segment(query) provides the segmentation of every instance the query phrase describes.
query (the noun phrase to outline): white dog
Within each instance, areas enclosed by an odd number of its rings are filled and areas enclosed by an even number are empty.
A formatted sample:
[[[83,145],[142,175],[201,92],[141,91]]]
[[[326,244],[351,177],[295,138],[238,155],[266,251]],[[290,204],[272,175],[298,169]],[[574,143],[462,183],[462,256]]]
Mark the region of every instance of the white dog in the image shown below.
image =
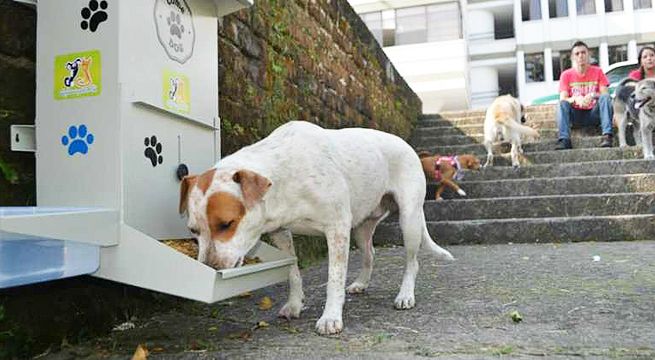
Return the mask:
[[[396,136],[375,130],[358,128],[327,130],[307,122],[293,121],[278,128],[266,138],[223,159],[212,169],[199,176],[185,177],[181,187],[180,213],[188,212],[188,227],[198,240],[199,248],[198,260],[216,268],[228,268],[240,266],[246,253],[257,243],[263,233],[270,233],[273,243],[294,255],[291,233],[314,235],[324,234],[328,242],[329,269],[326,302],[323,314],[315,325],[319,334],[335,334],[343,330],[342,311],[345,298],[345,286],[351,228],[358,246],[363,250],[362,271],[347,290],[352,293],[362,292],[368,286],[373,260],[372,236],[378,223],[393,210],[398,209],[406,253],[407,264],[401,287],[395,301],[396,309],[409,309],[415,305],[414,290],[418,267],[417,252],[422,245],[440,258],[452,259],[451,254],[434,243],[427,230],[423,209],[426,184],[419,158],[408,144]],[[299,317],[303,298],[302,283],[297,266],[293,266],[290,275],[289,299],[280,311],[280,315],[288,318]]]
[[[639,131],[641,136],[637,136],[635,131],[635,140],[638,146],[641,142],[643,145],[643,153],[644,159],[651,160],[655,159],[655,156],[653,152],[653,132],[655,129],[655,79],[650,78],[639,81],[636,86],[634,93],[634,106],[639,111],[638,120]]]
[[[535,138],[539,138],[539,133],[535,130],[520,123],[525,122],[524,109],[518,100],[510,95],[504,95],[496,98],[489,107],[486,112],[484,124],[484,144],[487,151],[487,160],[483,167],[493,165],[493,143],[502,137],[502,139],[511,143],[511,152],[512,167],[517,168],[520,166],[519,155],[523,153],[521,139],[521,135],[526,135]]]

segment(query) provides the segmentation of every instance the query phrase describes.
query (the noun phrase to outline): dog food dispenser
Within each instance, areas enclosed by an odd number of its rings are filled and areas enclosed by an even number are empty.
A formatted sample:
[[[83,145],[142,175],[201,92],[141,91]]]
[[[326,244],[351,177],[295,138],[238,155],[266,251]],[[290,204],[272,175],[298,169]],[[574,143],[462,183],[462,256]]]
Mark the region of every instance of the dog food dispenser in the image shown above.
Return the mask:
[[[212,302],[287,279],[289,268],[296,259],[261,242],[251,255],[259,257],[263,262],[234,269],[217,271],[163,244],[160,240],[190,238],[184,219],[178,214],[179,192],[178,171],[187,167],[191,173],[199,173],[213,166],[220,156],[220,123],[218,107],[218,81],[217,18],[252,4],[252,0],[37,0],[37,83],[35,128],[16,127],[12,129],[12,147],[17,151],[35,151],[36,169],[37,207],[0,207],[0,288],[86,274],[205,302]]]

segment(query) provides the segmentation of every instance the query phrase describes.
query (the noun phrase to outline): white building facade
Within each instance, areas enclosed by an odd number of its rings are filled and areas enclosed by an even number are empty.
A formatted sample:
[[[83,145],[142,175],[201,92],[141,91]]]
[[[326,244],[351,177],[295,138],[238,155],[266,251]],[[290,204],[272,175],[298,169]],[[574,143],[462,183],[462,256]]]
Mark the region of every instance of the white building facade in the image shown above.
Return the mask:
[[[530,104],[535,98],[557,93],[560,73],[570,66],[570,48],[575,39],[588,43],[592,53],[592,60],[605,69],[613,63],[629,60],[636,62],[638,49],[642,46],[655,44],[655,11],[652,0],[359,0],[348,0],[365,22],[399,72],[422,100],[424,113],[486,107],[496,96],[509,93],[519,97],[523,104]]]

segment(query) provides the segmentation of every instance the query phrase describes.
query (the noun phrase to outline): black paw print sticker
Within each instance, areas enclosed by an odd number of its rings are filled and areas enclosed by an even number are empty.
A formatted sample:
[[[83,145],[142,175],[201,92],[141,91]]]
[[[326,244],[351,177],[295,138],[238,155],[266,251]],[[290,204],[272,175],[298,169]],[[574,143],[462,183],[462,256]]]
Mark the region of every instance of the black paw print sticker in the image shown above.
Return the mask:
[[[176,14],[175,12],[171,11],[170,15],[167,18],[167,22],[170,28],[170,34],[176,36],[180,39],[182,39],[182,36],[184,32],[184,26],[181,22],[180,13]]]
[[[158,142],[156,136],[145,137],[144,143],[146,148],[144,152],[145,157],[149,159],[153,167],[155,167],[159,164],[163,164],[163,156],[161,155],[162,151],[162,144]]]
[[[108,19],[108,15],[106,11],[108,4],[105,0],[100,1],[94,0],[90,0],[88,6],[81,10],[81,15],[84,20],[82,21],[80,25],[83,30],[89,29],[91,32],[95,32],[100,24]]]

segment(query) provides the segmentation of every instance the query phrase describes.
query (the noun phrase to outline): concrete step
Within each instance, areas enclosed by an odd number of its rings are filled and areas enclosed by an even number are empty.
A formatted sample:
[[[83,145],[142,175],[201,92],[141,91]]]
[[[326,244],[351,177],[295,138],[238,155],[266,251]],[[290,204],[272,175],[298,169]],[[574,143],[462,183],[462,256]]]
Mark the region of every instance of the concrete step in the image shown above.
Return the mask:
[[[478,124],[451,126],[444,126],[424,127],[415,129],[415,133],[420,137],[454,135],[468,135],[483,134],[484,132],[483,123]],[[553,120],[540,120],[538,121],[532,121],[524,123],[527,126],[536,129],[557,129],[557,124]]]
[[[589,194],[563,195],[554,195],[519,197],[510,197],[460,200],[426,201],[424,208],[426,219],[430,221],[507,218],[528,218],[574,216],[600,216],[630,214],[655,214],[655,192],[645,192],[641,193]]]
[[[464,110],[444,111],[437,114],[423,114],[421,118],[431,117],[437,115],[448,117],[454,117],[477,116],[484,116],[486,109],[473,109],[471,110]],[[531,114],[537,112],[552,111],[553,113],[556,109],[556,105],[533,105],[525,106],[524,104],[524,108],[527,114]]]
[[[417,123],[417,127],[443,126],[446,125],[458,126],[469,125],[482,125],[484,121],[484,116],[473,116],[450,118],[445,118],[436,114],[435,116],[421,118]],[[540,112],[528,115],[527,118],[528,122],[535,121],[546,121],[546,120],[555,122],[555,112]]]
[[[444,134],[431,130],[425,132],[421,129],[414,131],[408,141],[415,146],[426,146],[461,145],[483,143],[484,137],[483,132],[478,132],[467,134],[462,133],[458,134]],[[576,139],[584,137],[597,136],[601,135],[600,129],[595,127],[588,127],[584,128],[577,128],[571,130],[571,135],[574,148]],[[556,128],[544,128],[539,130],[540,138],[536,142],[542,141],[557,140],[559,133]],[[530,140],[524,139],[525,143],[536,141]]]
[[[428,229],[433,239],[440,245],[467,244],[541,243],[548,242],[615,241],[630,241],[655,238],[655,214],[588,216],[497,219],[427,222]],[[400,229],[397,223],[383,222],[377,227],[374,237],[374,245],[403,245]]]
[[[614,147],[612,148],[581,148],[569,150],[556,150],[537,152],[526,152],[524,158],[521,162],[522,166],[526,166],[535,164],[556,163],[566,163],[628,159],[637,159],[643,157],[642,147],[632,147],[620,148]],[[494,166],[507,166],[511,165],[510,153],[494,155]]]
[[[497,180],[531,178],[550,178],[584,176],[616,175],[621,174],[655,173],[655,161],[645,160],[641,159],[596,161],[586,162],[561,163],[538,164],[530,166],[525,166],[515,170],[509,166],[491,166],[486,168],[481,171],[465,171],[463,180],[470,181]]]
[[[411,142],[418,151],[427,151],[433,154],[469,154],[486,155],[486,150],[483,144],[476,143],[460,145],[435,145],[430,141],[416,140]],[[549,139],[536,142],[528,142],[521,145],[526,153],[548,151],[554,150],[557,145],[557,139]],[[601,142],[602,136],[585,136],[583,137],[574,137],[572,140],[574,148],[597,148]],[[494,154],[507,153],[511,150],[511,144],[507,142],[494,143]],[[618,147],[618,140],[615,136],[614,141],[614,146]],[[635,144],[630,138],[627,144]]]
[[[612,193],[626,193],[649,192],[655,190],[655,174],[628,174],[622,175],[579,176],[573,177],[521,179],[490,180],[484,181],[458,181],[459,187],[466,192],[469,199],[482,198],[490,198],[528,196]],[[460,195],[447,188],[441,196],[445,199],[464,199]],[[427,184],[426,199],[434,199],[436,184],[432,182]]]

